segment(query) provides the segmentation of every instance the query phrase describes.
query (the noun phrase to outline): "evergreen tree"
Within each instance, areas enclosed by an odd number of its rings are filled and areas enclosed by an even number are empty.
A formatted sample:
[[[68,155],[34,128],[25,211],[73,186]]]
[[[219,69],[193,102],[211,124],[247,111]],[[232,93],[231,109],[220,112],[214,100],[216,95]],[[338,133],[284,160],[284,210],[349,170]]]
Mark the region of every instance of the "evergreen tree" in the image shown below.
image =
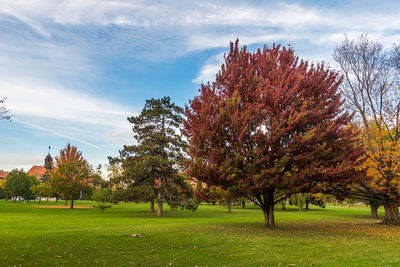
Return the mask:
[[[137,144],[124,147],[120,154],[125,182],[129,187],[144,186],[149,188],[144,198],[152,197],[153,201],[157,201],[158,207],[157,216],[163,216],[163,204],[164,200],[170,205],[172,209],[178,207],[196,210],[197,206],[193,199],[193,191],[191,187],[180,174],[184,157],[182,150],[186,145],[178,132],[182,122],[182,109],[171,102],[169,97],[165,97],[161,99],[154,99],[146,100],[145,106],[140,115],[129,117],[128,121],[133,124],[132,128]]]

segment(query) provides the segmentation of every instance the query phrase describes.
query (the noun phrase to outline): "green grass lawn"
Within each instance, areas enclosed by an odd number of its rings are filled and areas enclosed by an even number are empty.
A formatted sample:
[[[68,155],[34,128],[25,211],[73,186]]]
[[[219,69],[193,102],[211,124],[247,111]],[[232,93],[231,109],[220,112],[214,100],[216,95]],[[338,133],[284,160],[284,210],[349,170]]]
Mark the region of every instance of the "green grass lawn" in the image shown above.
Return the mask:
[[[37,208],[37,203],[16,203],[0,201],[0,266],[174,266],[400,266],[400,227],[392,227],[377,225],[375,220],[369,219],[369,209],[364,207],[351,208],[343,207],[328,207],[324,209],[313,206],[311,210],[300,212],[293,208],[284,211],[276,210],[276,229],[268,229],[264,227],[262,213],[259,209],[248,207],[244,209],[238,207],[233,209],[231,214],[227,213],[226,207],[207,205],[201,205],[196,212],[186,211],[173,212],[166,208],[164,218],[159,218],[149,211],[149,204],[119,204],[103,213],[97,209],[73,209]],[[92,206],[90,202],[77,202],[76,206]],[[132,237],[131,234],[143,234],[144,238]],[[42,205],[55,205],[55,203],[42,202]],[[378,214],[383,215],[381,208]]]

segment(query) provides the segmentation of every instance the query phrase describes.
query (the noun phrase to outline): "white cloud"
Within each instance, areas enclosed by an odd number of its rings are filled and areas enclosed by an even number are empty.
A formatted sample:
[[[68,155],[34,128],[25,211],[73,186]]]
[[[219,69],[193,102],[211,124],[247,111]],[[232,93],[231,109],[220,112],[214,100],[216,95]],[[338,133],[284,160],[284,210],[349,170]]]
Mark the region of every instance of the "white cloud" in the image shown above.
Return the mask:
[[[139,58],[149,60],[165,60],[212,48],[227,48],[230,41],[239,38],[242,46],[263,43],[284,42],[293,44],[300,56],[316,61],[322,60],[329,61],[334,46],[342,40],[345,32],[351,37],[368,32],[371,38],[378,39],[387,46],[399,39],[400,18],[394,4],[390,9],[384,7],[388,3],[349,4],[342,6],[312,6],[306,2],[291,3],[267,1],[236,1],[212,0],[198,1],[162,0],[156,1],[134,0],[92,0],[88,1],[72,0],[20,0],[16,1],[0,0],[0,94],[8,97],[7,105],[16,115],[16,122],[46,134],[53,135],[85,144],[93,148],[107,149],[111,144],[119,146],[132,140],[131,127],[125,118],[135,111],[108,98],[92,86],[97,81],[102,79],[103,70],[93,58]],[[206,60],[193,81],[195,83],[213,81],[223,61],[223,53],[219,53]]]
[[[2,95],[7,96],[7,106],[15,115],[13,119],[14,122],[42,132],[68,140],[81,143],[97,149],[101,149],[105,150],[104,146],[121,145],[130,140],[131,127],[126,119],[133,114],[132,110],[114,102],[98,96],[68,88],[62,87],[61,85],[35,79],[31,77],[18,76],[6,77],[0,74],[0,91]],[[112,134],[113,138],[105,138],[111,136]]]
[[[9,171],[16,168],[19,169],[24,169],[24,171],[28,171],[33,165],[42,165],[44,161],[44,156],[40,154],[26,153],[18,153],[4,152],[0,152],[0,159],[1,165],[4,170],[5,171]]]
[[[194,80],[193,78],[193,82],[198,84],[203,83],[215,81],[215,78],[217,73],[221,68],[222,63],[223,65],[224,59],[224,53],[220,53],[218,54],[213,56],[208,59],[206,64],[202,67],[198,76]]]

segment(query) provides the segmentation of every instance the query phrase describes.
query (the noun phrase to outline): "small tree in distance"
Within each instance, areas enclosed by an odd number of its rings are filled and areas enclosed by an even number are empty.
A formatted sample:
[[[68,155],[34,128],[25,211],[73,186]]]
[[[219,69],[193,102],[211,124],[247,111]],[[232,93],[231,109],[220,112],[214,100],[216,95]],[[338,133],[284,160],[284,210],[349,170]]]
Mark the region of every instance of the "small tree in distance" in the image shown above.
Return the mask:
[[[91,199],[99,203],[93,207],[99,208],[104,214],[105,209],[110,208],[113,206],[110,204],[106,204],[112,202],[112,194],[110,189],[108,188],[98,188],[93,194]]]
[[[43,197],[47,198],[52,197],[52,189],[50,185],[46,183],[42,183],[38,184],[34,184],[31,188],[32,194],[37,197],[39,197],[39,206],[41,203],[41,198]]]
[[[68,144],[64,149],[60,150],[60,155],[55,158],[56,166],[56,170],[51,172],[50,183],[55,190],[57,194],[63,196],[67,200],[71,200],[70,208],[72,209],[74,206],[74,200],[79,199],[82,193],[90,189],[89,183],[90,183],[94,174],[86,160],[83,158],[82,153],[78,151],[77,147]]]
[[[39,182],[36,177],[37,176],[31,176],[26,173],[22,170],[19,170],[15,169],[8,174],[6,180],[5,187],[4,187],[7,195],[12,197],[15,203],[17,197],[21,197],[27,199],[33,197],[32,190],[31,192],[31,187],[34,185],[39,184]]]

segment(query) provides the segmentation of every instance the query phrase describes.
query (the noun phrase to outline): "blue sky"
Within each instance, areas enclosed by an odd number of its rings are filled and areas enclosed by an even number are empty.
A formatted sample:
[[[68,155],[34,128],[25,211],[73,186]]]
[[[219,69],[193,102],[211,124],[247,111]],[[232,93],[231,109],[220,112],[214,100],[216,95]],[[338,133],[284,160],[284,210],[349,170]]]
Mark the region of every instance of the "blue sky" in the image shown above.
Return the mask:
[[[251,49],[274,43],[291,44],[301,58],[316,61],[324,61],[334,68],[331,55],[335,46],[343,40],[345,32],[351,38],[367,32],[372,39],[378,39],[387,47],[400,40],[400,2],[396,1],[171,1],[102,1],[98,0],[18,1],[0,0],[0,97],[7,97],[7,106],[15,115],[12,122],[0,121],[0,169],[29,168],[33,165],[41,165],[50,144],[53,156],[69,142],[77,146],[92,165],[107,163],[107,155],[116,156],[122,145],[132,143],[133,139],[127,117],[140,112],[146,99],[170,96],[175,103],[182,106],[197,93],[200,82],[212,80],[221,64],[229,43],[237,38]]]

